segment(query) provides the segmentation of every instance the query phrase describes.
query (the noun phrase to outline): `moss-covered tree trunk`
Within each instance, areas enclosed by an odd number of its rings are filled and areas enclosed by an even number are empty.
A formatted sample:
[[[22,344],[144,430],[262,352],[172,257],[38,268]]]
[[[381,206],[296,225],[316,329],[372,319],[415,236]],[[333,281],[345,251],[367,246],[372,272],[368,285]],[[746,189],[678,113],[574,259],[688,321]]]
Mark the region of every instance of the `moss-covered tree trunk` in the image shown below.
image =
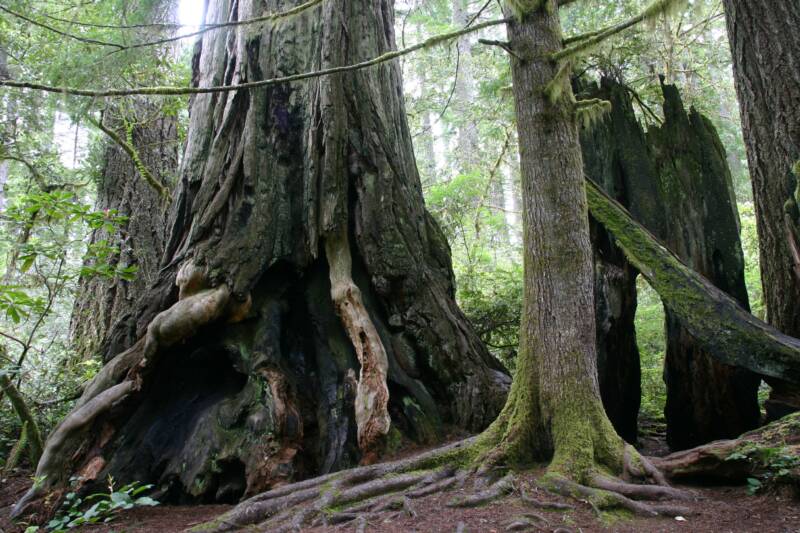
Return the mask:
[[[165,200],[139,173],[131,157],[117,144],[109,140],[104,150],[102,170],[98,179],[95,209],[113,211],[126,219],[111,232],[104,228],[95,229],[90,236],[90,244],[104,243],[119,250],[106,261],[114,270],[133,266],[137,269],[131,280],[93,275],[82,278],[71,319],[71,333],[79,358],[84,359],[95,357],[110,358],[136,341],[136,325],[131,312],[137,301],[159,275],[160,263],[164,248],[167,208]],[[175,185],[178,162],[178,142],[175,117],[164,116],[161,108],[140,100],[130,107],[129,116],[119,116],[120,108],[105,114],[106,126],[115,130],[122,139],[127,139],[130,126],[130,139],[142,162],[156,180],[169,189]],[[88,258],[89,267],[94,259]],[[115,336],[108,335],[113,329]]]
[[[712,125],[694,110],[687,114],[675,86],[665,86],[665,124],[651,127],[646,136],[635,116],[628,89],[606,78],[599,87],[584,87],[585,96],[603,98],[613,103],[610,116],[581,135],[587,176],[627,208],[638,221],[662,239],[682,260],[747,307],[743,260],[735,201],[724,151]],[[685,328],[677,316],[668,309],[666,326],[667,340],[666,372],[668,440],[673,447],[682,448],[716,439],[733,437],[754,427],[758,421],[757,388],[759,380],[752,372],[718,363]],[[597,310],[599,371],[602,397],[609,417],[624,437],[635,436],[639,386],[638,359],[634,327],[636,270],[615,243],[615,237],[592,219],[595,256],[595,305]]]
[[[734,77],[741,113],[744,140],[746,145],[756,213],[763,291],[769,322],[785,334],[800,338],[800,193],[798,188],[798,176],[792,173],[792,168],[800,159],[800,16],[800,4],[794,0],[776,0],[759,4],[743,0],[723,0],[732,54]],[[800,408],[800,388],[775,380],[770,380],[773,390],[767,403],[768,415],[774,418]]]
[[[520,350],[515,377],[508,400],[498,419],[480,438],[491,449],[491,453],[513,463],[552,459],[551,470],[583,481],[597,463],[621,470],[623,442],[614,430],[603,408],[598,384],[593,292],[594,278],[587,207],[583,178],[583,164],[571,88],[566,80],[557,80],[558,65],[547,57],[562,48],[562,36],[555,2],[522,3],[508,13],[515,18],[508,24],[509,44],[515,55],[511,59],[513,86],[520,149],[524,242],[524,299]],[[554,81],[565,84],[562,98],[552,102],[544,89]]]
[[[153,481],[167,501],[231,501],[290,480],[339,469],[381,454],[386,443],[405,437],[424,443],[442,439],[444,423],[478,431],[492,421],[503,404],[509,377],[485,349],[456,305],[448,244],[424,205],[403,105],[399,65],[386,63],[369,69],[254,90],[196,96],[192,106],[186,151],[172,209],[163,270],[133,318],[141,327],[139,341],[105,365],[71,413],[51,434],[37,471],[48,478],[26,501],[77,472],[88,478]],[[327,2],[277,22],[206,33],[197,52],[195,82],[203,86],[238,83],[354,63],[380,55],[394,47],[393,10],[390,0]],[[205,20],[212,22],[246,19],[291,8],[301,2],[211,0]]]
[[[739,233],[738,213],[725,151],[711,122],[694,110],[686,113],[676,86],[663,85],[665,122],[659,127],[650,128],[647,135],[658,175],[666,224],[663,238],[666,245],[686,264],[737,300],[743,308],[749,309],[744,276],[744,262]],[[723,364],[712,357],[681,323],[680,319],[667,308],[666,317],[667,348],[664,377],[667,387],[666,419],[668,444],[674,449],[684,449],[718,439],[735,437],[757,426],[760,418],[757,396],[760,377],[748,370]]]

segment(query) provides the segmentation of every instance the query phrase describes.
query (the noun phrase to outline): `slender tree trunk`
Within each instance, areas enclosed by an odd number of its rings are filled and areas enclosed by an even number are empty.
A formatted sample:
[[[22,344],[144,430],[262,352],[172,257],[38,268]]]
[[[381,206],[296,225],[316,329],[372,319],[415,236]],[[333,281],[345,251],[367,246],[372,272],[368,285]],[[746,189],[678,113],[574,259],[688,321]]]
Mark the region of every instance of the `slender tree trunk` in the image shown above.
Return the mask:
[[[586,198],[583,181],[583,164],[571,88],[566,85],[563,98],[552,104],[542,91],[556,76],[558,66],[548,59],[549,54],[562,49],[562,36],[556,6],[551,2],[545,2],[518,14],[508,25],[509,42],[516,55],[511,61],[521,161],[524,258],[524,303],[517,369],[507,403],[498,419],[482,436],[492,447],[494,454],[509,462],[524,462],[552,458],[551,470],[581,481],[598,462],[614,469],[621,466],[623,442],[614,430],[603,409],[598,383],[593,290],[594,280]]]
[[[101,227],[93,231],[89,243],[94,244],[104,241],[120,250],[107,262],[114,268],[137,267],[134,278],[129,281],[118,277],[111,279],[100,276],[86,276],[81,281],[71,320],[71,333],[74,345],[81,360],[99,356],[104,360],[113,356],[136,340],[136,325],[131,312],[136,301],[157,278],[164,247],[167,206],[157,190],[152,188],[139,173],[131,157],[117,144],[109,141],[105,147],[103,168],[98,187],[95,209],[111,211],[127,218],[112,233]],[[174,187],[178,161],[178,141],[175,117],[165,116],[159,107],[140,100],[132,106],[134,116],[114,117],[107,126],[116,129],[121,138],[126,139],[126,123],[132,126],[131,140],[143,164],[160,183],[169,188]],[[109,334],[112,330],[116,333],[112,338]],[[108,112],[105,120],[109,123]]]
[[[286,481],[339,469],[383,453],[384,442],[404,436],[424,443],[444,438],[443,423],[477,431],[493,421],[504,400],[509,380],[499,363],[490,356],[456,305],[448,244],[424,205],[403,106],[400,73],[397,63],[386,63],[369,69],[255,90],[195,97],[180,181],[172,208],[163,270],[134,315],[143,338],[108,362],[48,440],[37,472],[48,480],[17,505],[18,512],[43,490],[65,482],[72,471],[99,480],[111,473],[116,479],[155,482],[166,500],[230,501]],[[202,86],[242,82],[354,63],[380,55],[394,47],[393,9],[391,1],[350,0],[344,3],[328,2],[279,23],[206,33],[199,49],[195,82]],[[207,13],[208,22],[246,19],[292,7],[276,0],[259,4],[212,0]]]
[[[731,45],[735,86],[737,91],[755,203],[763,289],[768,321],[785,334],[800,338],[800,274],[796,269],[796,250],[800,251],[800,212],[795,194],[798,179],[790,169],[800,158],[800,32],[800,4],[794,0],[777,0],[763,3],[749,2],[745,0],[724,0],[729,40]],[[770,380],[773,389],[767,407],[768,415],[774,418],[800,407],[800,389],[784,383]]]
[[[477,128],[475,122],[470,118],[472,114],[470,110],[475,94],[475,85],[470,36],[466,35],[459,38],[456,44],[458,52],[458,70],[452,100],[451,107],[454,114],[459,117],[456,158],[457,165],[459,172],[466,173],[475,167],[480,160]],[[468,2],[464,0],[452,0],[452,22],[455,27],[464,27],[469,20],[468,11]]]

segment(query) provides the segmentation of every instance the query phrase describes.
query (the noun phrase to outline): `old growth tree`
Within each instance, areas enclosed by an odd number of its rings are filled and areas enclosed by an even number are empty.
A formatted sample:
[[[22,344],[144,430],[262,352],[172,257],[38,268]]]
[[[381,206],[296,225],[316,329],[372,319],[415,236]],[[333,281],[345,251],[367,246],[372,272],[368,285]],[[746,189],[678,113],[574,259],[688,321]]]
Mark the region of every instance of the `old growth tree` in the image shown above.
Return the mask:
[[[741,111],[743,134],[746,146],[756,212],[763,290],[769,322],[782,332],[793,337],[800,337],[800,209],[800,92],[800,35],[797,30],[800,20],[800,3],[793,0],[777,0],[759,5],[743,0],[723,0],[732,55],[734,80]],[[767,408],[770,417],[779,417],[789,411],[800,409],[800,388],[779,380],[769,380],[773,388]]]
[[[455,306],[446,242],[424,209],[403,110],[397,65],[386,64],[306,81],[199,95],[194,102],[186,156],[172,211],[162,273],[136,312],[142,338],[108,363],[50,438],[37,473],[48,477],[29,497],[60,484],[75,470],[90,479],[109,474],[158,482],[170,498],[233,500],[290,479],[338,469],[359,459],[374,460],[393,425],[409,436],[425,441],[444,419],[475,430],[490,422],[503,402],[506,381]],[[603,101],[575,102],[569,86],[570,57],[620,30],[597,31],[564,49],[555,1],[508,4],[509,41],[522,160],[525,211],[526,303],[523,342],[516,379],[500,416],[478,438],[399,463],[371,466],[289,485],[248,499],[213,527],[220,529],[272,520],[305,525],[322,510],[408,487],[446,488],[459,480],[458,467],[518,466],[537,460],[551,461],[546,481],[555,490],[584,496],[599,506],[621,505],[644,514],[680,512],[677,508],[638,504],[622,495],[679,498],[684,494],[664,486],[630,485],[612,477],[619,474],[664,483],[659,473],[616,434],[602,407],[597,379],[587,204],[577,126],[607,108]],[[309,2],[320,13],[296,13],[276,25],[248,26],[206,34],[197,53],[195,82],[201,87],[237,84],[356,63],[378,56],[394,47],[391,3],[354,0],[342,4]],[[243,20],[279,9],[217,0],[209,4],[207,21]],[[629,25],[663,12],[675,2],[658,1]],[[495,493],[510,489],[509,477],[491,486]]]
[[[233,500],[283,481],[344,468],[360,461],[374,461],[390,436],[428,442],[439,440],[444,422],[475,431],[491,423],[502,405],[509,381],[499,364],[489,355],[455,304],[448,245],[424,205],[405,119],[398,66],[388,63],[373,68],[299,83],[195,97],[180,183],[174,194],[161,274],[133,313],[141,339],[111,360],[92,382],[71,413],[52,433],[37,471],[46,480],[33,494],[62,484],[76,471],[88,480],[106,477],[156,481],[168,500]],[[349,64],[372,58],[394,47],[392,3],[369,4],[359,2],[306,4],[317,11],[287,16],[278,23],[205,33],[196,53],[194,81],[200,86],[227,85]],[[283,3],[256,4],[219,0],[208,3],[207,22],[248,19],[281,10]]]

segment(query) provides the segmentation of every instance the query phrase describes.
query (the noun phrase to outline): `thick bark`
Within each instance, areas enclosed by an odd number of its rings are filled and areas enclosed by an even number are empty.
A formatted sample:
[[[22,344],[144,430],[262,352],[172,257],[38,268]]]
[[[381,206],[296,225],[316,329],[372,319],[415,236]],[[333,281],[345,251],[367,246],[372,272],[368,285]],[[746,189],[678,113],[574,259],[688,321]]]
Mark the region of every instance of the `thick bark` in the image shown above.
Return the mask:
[[[693,109],[686,114],[676,86],[663,85],[665,122],[659,127],[650,128],[647,134],[658,176],[665,221],[664,242],[684,263],[737,300],[744,310],[750,310],[744,278],[744,262],[739,233],[738,213],[725,151],[712,124]],[[713,358],[681,323],[680,319],[667,309],[666,325],[667,345],[664,376],[667,387],[667,403],[665,409],[668,443],[673,450],[687,448],[717,439],[734,437],[757,426],[760,418],[757,396],[760,377],[747,370],[723,364]]]
[[[800,25],[800,5],[794,0],[776,0],[762,5],[744,0],[723,0],[732,52],[734,79],[740,105],[744,139],[746,146],[756,212],[763,291],[769,323],[787,335],[800,338],[800,276],[795,270],[794,251],[799,245],[800,212],[797,199],[793,199],[798,178],[792,174],[791,168],[800,158],[800,35],[797,30]],[[798,388],[772,381],[773,391],[767,405],[768,415],[775,417],[800,407],[800,394]]]
[[[739,225],[725,153],[711,124],[696,112],[686,113],[675,86],[664,86],[666,121],[645,134],[634,113],[628,89],[605,78],[599,86],[582,89],[589,96],[610,101],[613,109],[607,119],[583,134],[582,140],[587,176],[633,213],[633,217],[665,242],[684,262],[747,306],[743,258],[738,232]],[[668,440],[673,447],[685,447],[720,438],[730,438],[756,426],[759,417],[756,393],[759,379],[752,373],[715,362],[668,309],[666,371]],[[595,307],[597,312],[599,371],[604,404],[614,425],[627,439],[635,438],[639,389],[638,358],[634,328],[636,271],[615,243],[613,235],[592,220],[595,255]]]
[[[283,482],[346,467],[371,452],[386,429],[381,423],[373,433],[361,421],[381,420],[380,411],[361,419],[352,403],[388,387],[388,411],[398,432],[423,443],[443,438],[442,423],[478,430],[495,418],[507,392],[508,376],[482,345],[456,305],[448,244],[425,209],[404,112],[398,64],[386,63],[370,69],[255,90],[195,97],[180,183],[175,195],[162,272],[133,318],[146,338],[109,361],[59,428],[70,427],[53,445],[61,464],[39,465],[40,474],[48,473],[45,489],[66,480],[70,471],[157,483],[166,500],[232,501]],[[272,25],[206,33],[197,51],[195,81],[200,85],[240,82],[352,63],[379,55],[394,46],[392,4],[388,1],[351,0],[343,4],[324,2],[317,9]],[[288,8],[285,2],[250,2],[210,1],[206,20],[244,19]],[[359,361],[379,361],[378,344],[382,345],[388,365],[386,384],[355,381]],[[339,291],[345,285],[359,289],[360,305],[351,313],[341,306],[358,303]],[[338,269],[348,254],[351,269]],[[361,376],[376,376],[362,367]]]
[[[137,270],[134,279],[127,281],[119,277],[88,276],[81,279],[71,319],[71,333],[78,356],[82,359],[97,357],[108,359],[135,341],[136,329],[131,320],[136,299],[142,296],[158,276],[160,260],[164,250],[166,215],[167,206],[160,195],[140,176],[132,159],[119,145],[109,141],[105,149],[103,166],[94,209],[115,211],[118,215],[128,217],[112,233],[101,227],[93,231],[89,243],[96,244],[104,241],[119,250],[108,262],[113,269],[135,266]],[[134,125],[132,132],[132,144],[143,164],[159,182],[169,188],[174,185],[178,162],[178,143],[175,117],[165,116],[159,107],[138,100],[133,107],[135,116],[124,117]],[[106,125],[118,131],[121,138],[126,139],[126,126],[119,117]],[[118,335],[109,343],[108,334],[113,326]]]

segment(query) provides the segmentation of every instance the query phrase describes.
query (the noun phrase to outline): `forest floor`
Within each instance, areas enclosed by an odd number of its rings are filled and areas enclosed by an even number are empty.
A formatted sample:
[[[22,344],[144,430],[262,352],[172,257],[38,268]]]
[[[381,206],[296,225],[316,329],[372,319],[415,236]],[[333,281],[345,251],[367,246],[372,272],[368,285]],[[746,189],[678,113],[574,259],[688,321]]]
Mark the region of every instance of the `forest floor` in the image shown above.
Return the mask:
[[[412,501],[416,518],[403,514],[391,520],[367,522],[366,532],[401,533],[448,533],[457,531],[462,523],[464,533],[503,533],[511,522],[527,513],[535,513],[545,520],[523,531],[569,533],[609,532],[766,533],[800,533],[800,501],[785,494],[772,493],[748,495],[744,486],[686,486],[698,496],[693,502],[681,502],[693,512],[682,518],[640,518],[617,513],[597,516],[589,505],[578,501],[568,501],[536,490],[534,480],[543,472],[534,470],[519,475],[518,486],[526,487],[526,493],[544,501],[558,501],[574,505],[574,509],[567,511],[533,509],[514,494],[481,507],[457,509],[445,506],[457,491],[435,494]],[[75,530],[96,533],[163,533],[178,532],[216,517],[231,507],[226,505],[166,506],[140,508],[121,513],[109,524],[86,527]],[[13,525],[7,518],[12,505],[30,485],[30,475],[19,474],[0,479],[0,533],[15,533],[24,531],[23,527]],[[643,439],[646,454],[661,455],[664,451],[662,440],[657,436]],[[342,527],[314,528],[307,531],[314,533],[357,530],[355,524],[351,523]]]

